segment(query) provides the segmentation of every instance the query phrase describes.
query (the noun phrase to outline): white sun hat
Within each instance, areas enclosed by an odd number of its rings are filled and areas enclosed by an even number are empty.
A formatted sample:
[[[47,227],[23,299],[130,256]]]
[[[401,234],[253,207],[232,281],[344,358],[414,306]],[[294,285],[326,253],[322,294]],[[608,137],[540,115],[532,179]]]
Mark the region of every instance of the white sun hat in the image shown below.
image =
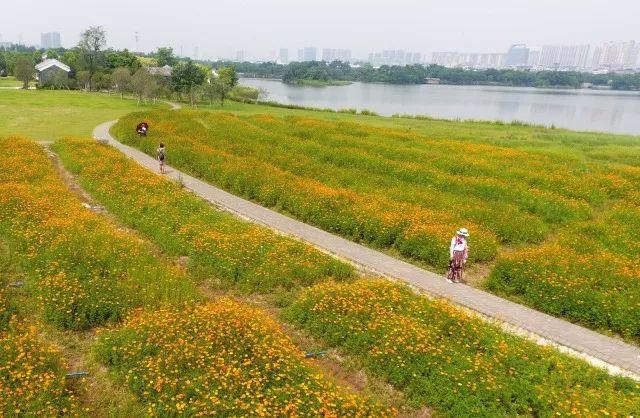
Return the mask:
[[[467,237],[470,235],[468,230],[465,228],[460,228],[456,233],[456,234],[461,235]]]

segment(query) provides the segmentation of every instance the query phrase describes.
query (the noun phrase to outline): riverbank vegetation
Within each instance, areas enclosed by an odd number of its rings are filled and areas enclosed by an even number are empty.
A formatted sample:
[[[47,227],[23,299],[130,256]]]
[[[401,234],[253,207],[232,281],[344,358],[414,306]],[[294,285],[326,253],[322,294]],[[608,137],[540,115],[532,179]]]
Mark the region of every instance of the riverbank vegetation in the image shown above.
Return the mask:
[[[616,73],[600,74],[566,71],[535,71],[504,69],[492,69],[480,70],[456,68],[449,68],[437,65],[426,65],[388,66],[374,67],[366,63],[355,66],[336,61],[331,63],[318,61],[314,62],[294,62],[286,65],[273,63],[242,63],[222,62],[206,63],[215,67],[234,66],[238,72],[248,77],[281,79],[287,83],[293,80],[336,80],[401,84],[426,84],[430,78],[432,82],[456,85],[490,85],[520,87],[565,88],[578,89],[584,85],[596,88],[619,90],[640,90],[640,74],[620,74]]]
[[[554,247],[560,255],[554,259],[539,251],[560,233],[590,241],[600,241],[597,225],[603,221],[601,229],[612,228],[622,212],[631,225],[639,224],[633,212],[623,210],[638,203],[638,173],[632,157],[640,152],[631,137],[578,133],[524,126],[478,124],[486,129],[484,136],[470,129],[471,125],[443,121],[421,122],[428,134],[363,124],[291,116],[283,118],[262,114],[246,116],[202,111],[159,111],[132,115],[122,119],[112,130],[121,140],[152,154],[158,142],[164,142],[171,150],[171,164],[220,187],[359,242],[395,252],[442,272],[447,265],[447,242],[457,227],[464,226],[473,230],[471,263],[499,262],[488,284],[491,290],[511,296],[538,309],[576,321],[596,329],[617,333],[637,342],[640,338],[636,305],[640,294],[637,263],[633,249],[614,245],[613,237],[599,245],[578,245],[572,240],[564,240],[567,251]],[[529,269],[527,263],[506,263],[508,259],[528,260],[532,256],[544,261],[557,275],[547,275],[543,286],[538,269]],[[156,127],[150,137],[139,137],[128,128],[142,117]],[[586,266],[599,264],[597,277],[586,276]],[[602,251],[616,255],[617,262],[605,264]],[[346,114],[327,114],[327,118],[347,118]],[[580,293],[568,284],[575,281],[581,285]],[[576,264],[576,269],[564,269],[565,263]],[[572,250],[578,254],[575,259],[567,256]],[[624,279],[625,287],[614,285]]]

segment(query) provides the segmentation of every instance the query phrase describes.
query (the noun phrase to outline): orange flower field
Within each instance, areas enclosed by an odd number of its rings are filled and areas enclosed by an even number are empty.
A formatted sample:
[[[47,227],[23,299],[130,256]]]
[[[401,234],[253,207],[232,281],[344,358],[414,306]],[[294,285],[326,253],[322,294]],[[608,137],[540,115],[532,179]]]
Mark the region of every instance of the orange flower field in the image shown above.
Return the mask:
[[[58,351],[48,344],[42,342],[37,335],[37,329],[17,320],[13,320],[3,328],[0,323],[0,416],[41,416],[45,417],[58,416],[76,416],[80,414],[80,409],[74,395],[65,388],[65,378],[62,363]]]
[[[162,309],[137,315],[130,319],[118,330],[101,335],[96,350],[99,359],[117,371],[119,378],[131,388],[148,406],[149,416],[302,416],[342,417],[395,416],[394,411],[347,392],[328,382],[317,368],[304,359],[304,354],[281,332],[277,323],[259,310],[228,299],[221,299],[184,310]]]
[[[3,142],[11,169],[1,172],[0,231],[12,253],[11,264],[22,267],[27,295],[38,299],[41,310],[36,314],[57,327],[83,330],[105,324],[93,346],[97,360],[108,366],[113,377],[124,385],[151,416],[251,414],[257,412],[272,416],[272,411],[291,416],[395,416],[395,411],[335,384],[282,332],[276,322],[259,309],[228,299],[218,299],[204,304],[191,276],[159,257],[150,243],[119,227],[107,218],[86,209],[61,180],[43,150],[35,143],[24,139],[14,138]],[[59,351],[41,342],[36,328],[9,316],[14,310],[3,279],[0,319],[0,410],[4,416],[53,416],[94,415],[91,402],[80,412],[76,393],[67,388],[63,362]]]
[[[616,333],[634,342],[640,341],[638,314],[640,287],[637,271],[637,251],[625,247],[626,235],[617,235],[623,225],[630,231],[639,231],[640,223],[634,211],[640,203],[640,171],[615,140],[597,139],[585,134],[584,143],[558,132],[558,144],[544,138],[550,131],[537,132],[535,140],[511,138],[506,130],[500,138],[475,140],[465,132],[452,132],[450,140],[441,132],[436,140],[407,130],[397,130],[369,125],[289,116],[282,118],[265,115],[240,116],[228,113],[188,110],[176,112],[159,110],[128,115],[113,127],[113,133],[124,142],[153,155],[159,142],[166,143],[169,164],[215,185],[330,231],[375,247],[388,248],[443,272],[448,262],[448,243],[456,228],[464,226],[471,230],[470,262],[498,262],[485,285],[487,289],[598,330]],[[147,137],[139,137],[129,128],[142,118],[153,127]],[[630,214],[618,227],[612,213],[624,212],[631,207]],[[600,236],[609,237],[599,244]]]
[[[640,410],[640,385],[632,380],[614,378],[579,361],[561,355],[551,348],[539,346],[503,332],[443,301],[432,301],[417,295],[406,287],[381,280],[362,280],[349,284],[323,284],[309,289],[284,313],[287,319],[328,343],[360,358],[369,372],[385,378],[406,393],[413,403],[433,405],[442,416],[460,417],[465,416],[616,416],[620,417],[635,416]]]
[[[354,273],[352,268],[306,245],[277,235],[267,229],[242,222],[228,214],[213,210],[202,201],[173,183],[165,180],[130,162],[119,152],[109,147],[95,145],[95,141],[84,139],[67,139],[56,144],[55,148],[69,169],[78,175],[81,184],[132,228],[139,230],[167,253],[176,256],[188,256],[190,273],[217,287],[233,288],[246,292],[272,292],[280,289],[289,290],[332,277],[339,279],[351,277]]]
[[[14,138],[2,142],[9,152],[4,161],[5,169],[0,171],[0,232],[23,267],[42,305],[45,319],[60,328],[84,329],[121,319],[131,307],[158,302],[179,304],[197,298],[193,285],[180,271],[159,261],[146,243],[127,232],[119,230],[103,217],[86,209],[60,179],[40,146],[24,139]]]
[[[284,311],[283,319],[359,360],[368,372],[400,389],[414,407],[430,406],[439,416],[510,415],[550,416],[554,415],[595,416],[607,414],[622,417],[640,410],[640,387],[631,380],[613,377],[580,361],[507,334],[441,301],[430,301],[401,286],[379,280],[359,281],[340,284],[325,283],[307,289],[307,281],[296,282],[303,290]],[[231,314],[227,311],[238,302],[222,299],[211,304],[198,306],[179,314],[172,309],[139,314],[128,320],[125,326],[102,335],[95,353],[147,404],[153,405],[152,414],[168,414],[191,408],[205,411],[213,405],[223,405],[229,411],[239,411],[245,407],[261,411],[263,399],[257,395],[244,399],[192,397],[182,402],[181,393],[206,393],[204,387],[212,387],[211,375],[201,373],[202,364],[224,364],[223,370],[236,370],[245,360],[244,351],[209,351],[199,348],[206,340],[207,348],[229,345],[229,331],[242,346],[246,330],[274,326],[273,322],[247,307]],[[68,167],[78,175],[80,183],[119,217],[147,234],[156,242],[169,248],[190,215],[173,209],[184,201],[195,206],[195,199],[158,175],[141,168],[112,149],[87,140],[75,139],[59,142],[55,147]],[[245,373],[264,367],[274,355],[267,358],[252,351]],[[173,196],[173,203],[149,205],[161,215],[144,217],[147,202],[164,202],[162,195]],[[232,253],[212,248],[221,265],[236,259]],[[277,281],[266,281],[258,290],[268,292],[279,288]],[[214,271],[213,265],[198,261],[195,271]],[[168,219],[176,232],[166,231],[156,236],[151,232],[166,226]],[[238,221],[231,221],[207,224],[210,231]],[[189,382],[177,380],[176,373],[189,373]],[[270,339],[262,339],[265,353],[273,347]],[[205,207],[194,212],[201,216],[215,210]],[[130,179],[130,183],[120,182],[118,174]],[[119,206],[132,208],[133,217]],[[315,395],[306,401],[314,405]],[[276,403],[269,408],[287,407]],[[175,353],[169,356],[159,354],[167,351]],[[221,334],[211,333],[214,326]],[[162,347],[186,347],[166,350]],[[117,171],[108,169],[112,165],[118,167]],[[274,346],[288,347],[283,342]]]

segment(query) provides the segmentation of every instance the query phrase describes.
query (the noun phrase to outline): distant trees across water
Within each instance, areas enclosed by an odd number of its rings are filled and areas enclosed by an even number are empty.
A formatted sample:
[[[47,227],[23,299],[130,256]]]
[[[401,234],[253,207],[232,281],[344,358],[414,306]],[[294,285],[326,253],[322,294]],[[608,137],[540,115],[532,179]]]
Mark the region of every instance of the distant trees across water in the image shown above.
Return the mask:
[[[323,61],[303,62],[295,62],[285,65],[272,62],[260,63],[243,62],[239,63],[218,61],[209,63],[212,67],[235,66],[238,72],[248,77],[281,79],[283,82],[295,84],[305,80],[314,80],[326,82],[343,81],[377,82],[395,84],[425,84],[428,78],[437,79],[443,84],[464,85],[492,85],[526,87],[579,88],[587,83],[597,87],[605,87],[617,90],[640,90],[640,74],[619,74],[615,73],[597,74],[582,72],[554,71],[528,71],[505,69],[472,70],[431,65],[383,66],[375,68],[369,64],[353,67],[346,63],[337,61],[329,63]]]

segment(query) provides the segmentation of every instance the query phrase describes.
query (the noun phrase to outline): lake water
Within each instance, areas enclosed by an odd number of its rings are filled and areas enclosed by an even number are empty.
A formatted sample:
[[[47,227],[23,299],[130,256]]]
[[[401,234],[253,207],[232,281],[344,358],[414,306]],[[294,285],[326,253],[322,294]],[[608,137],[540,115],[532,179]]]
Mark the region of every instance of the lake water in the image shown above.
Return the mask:
[[[640,93],[586,90],[567,90],[477,86],[417,85],[406,86],[382,84],[356,83],[346,86],[313,87],[288,85],[276,80],[242,78],[240,85],[265,88],[269,93],[268,100],[289,104],[336,109],[354,108],[359,110],[368,109],[389,117],[394,113],[431,116],[437,118],[494,120],[511,121],[515,120],[548,126],[553,125],[581,131],[597,131],[640,135]]]

